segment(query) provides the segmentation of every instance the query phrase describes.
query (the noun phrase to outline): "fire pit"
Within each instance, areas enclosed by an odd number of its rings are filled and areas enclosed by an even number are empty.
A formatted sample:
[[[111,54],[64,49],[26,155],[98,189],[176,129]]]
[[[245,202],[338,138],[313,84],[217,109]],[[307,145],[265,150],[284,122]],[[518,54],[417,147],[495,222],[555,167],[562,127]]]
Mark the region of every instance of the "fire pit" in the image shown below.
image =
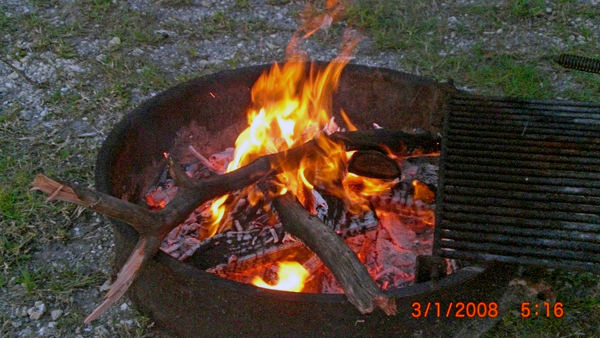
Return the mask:
[[[415,303],[423,305],[439,303],[442,309],[447,309],[450,303],[488,304],[499,299],[514,270],[501,266],[467,267],[439,280],[424,282],[389,292],[395,298],[398,309],[397,316],[387,316],[381,311],[363,315],[342,295],[302,294],[266,290],[221,278],[159,252],[153,261],[142,270],[130,289],[130,297],[136,306],[163,327],[181,337],[216,336],[338,336],[342,337],[395,335],[450,336],[468,319],[457,318],[457,312],[418,314]],[[250,89],[261,74],[271,66],[265,65],[228,71],[205,77],[176,86],[149,100],[119,123],[107,138],[99,154],[96,169],[96,184],[99,191],[139,204],[162,171],[163,153],[172,150],[177,132],[193,123],[205,127],[207,131],[216,135],[246,118],[246,109],[250,102]],[[457,91],[451,85],[438,83],[432,80],[390,70],[349,65],[344,70],[333,103],[334,116],[342,108],[359,129],[368,129],[373,123],[408,132],[419,130],[435,132],[441,129],[442,113],[447,95]],[[138,235],[130,226],[114,220],[116,255],[115,269],[122,266],[135,245]],[[480,313],[481,319],[493,321],[495,316]]]

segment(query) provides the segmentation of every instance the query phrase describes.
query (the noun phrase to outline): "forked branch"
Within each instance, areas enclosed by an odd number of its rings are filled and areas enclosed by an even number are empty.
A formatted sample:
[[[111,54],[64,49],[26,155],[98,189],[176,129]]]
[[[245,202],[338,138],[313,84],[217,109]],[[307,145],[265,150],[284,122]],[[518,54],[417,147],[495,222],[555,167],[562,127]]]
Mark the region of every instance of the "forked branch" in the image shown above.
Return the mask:
[[[327,138],[315,139],[287,151],[263,156],[241,168],[229,173],[199,181],[190,180],[174,162],[172,158],[169,159],[171,175],[177,182],[178,192],[174,199],[161,210],[157,212],[152,212],[130,202],[77,185],[71,185],[55,181],[43,175],[37,175],[33,183],[32,190],[39,190],[49,195],[48,200],[56,199],[78,204],[124,222],[132,226],[140,235],[137,245],[118,275],[102,304],[85,319],[86,324],[99,316],[125,293],[141,268],[158,252],[161,242],[168,233],[187,218],[189,214],[201,204],[230,192],[242,189],[273,173],[278,172],[283,165],[287,167],[298,167],[303,158],[318,153],[325,153],[318,143],[331,141],[345,144],[347,149],[364,149],[391,150],[398,155],[411,155],[415,150],[425,152],[435,152],[435,139],[428,135],[418,137],[397,131],[383,131],[375,130],[367,133],[359,132],[335,133]],[[343,253],[344,262],[338,262],[326,256],[335,256],[339,253],[319,249],[315,249],[317,254],[341,282],[351,302],[356,305],[361,312],[369,312],[378,306],[390,315],[396,312],[393,300],[382,296],[381,291],[375,291],[373,279],[366,280],[364,274],[357,269],[355,260]],[[296,205],[282,196],[278,209],[290,206],[293,212],[299,212]],[[305,241],[310,248],[312,240],[316,235],[296,233],[297,237]],[[334,244],[335,251],[348,249],[343,242]],[[333,265],[350,264],[350,268],[345,268],[339,273]],[[308,216],[301,213],[309,225],[313,223]],[[359,287],[365,290],[354,291],[349,289]],[[281,215],[286,215],[287,211],[280,210]],[[291,222],[291,226],[297,225],[297,220]],[[345,286],[343,280],[350,281]]]

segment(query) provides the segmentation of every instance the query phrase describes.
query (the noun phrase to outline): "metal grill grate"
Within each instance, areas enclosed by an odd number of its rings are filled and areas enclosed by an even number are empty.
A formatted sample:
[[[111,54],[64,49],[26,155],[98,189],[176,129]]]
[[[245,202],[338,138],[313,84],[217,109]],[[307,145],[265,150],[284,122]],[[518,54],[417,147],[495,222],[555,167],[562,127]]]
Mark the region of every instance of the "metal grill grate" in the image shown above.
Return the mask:
[[[600,271],[600,104],[575,102],[482,97],[467,95],[457,95],[450,100],[444,124],[436,217],[435,254],[443,257],[542,265]]]

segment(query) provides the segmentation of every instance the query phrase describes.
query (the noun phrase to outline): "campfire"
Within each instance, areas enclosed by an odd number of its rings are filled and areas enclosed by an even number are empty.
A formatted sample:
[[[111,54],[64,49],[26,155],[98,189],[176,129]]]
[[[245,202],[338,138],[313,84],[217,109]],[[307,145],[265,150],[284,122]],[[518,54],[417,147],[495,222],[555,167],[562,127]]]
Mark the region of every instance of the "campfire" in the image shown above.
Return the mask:
[[[434,195],[427,185],[405,174],[403,184],[410,180],[409,191],[400,187],[402,159],[424,152],[436,152],[435,140],[427,134],[409,149],[406,143],[408,136],[374,125],[372,130],[360,132],[342,110],[343,121],[338,125],[332,114],[332,96],[336,89],[343,68],[347,64],[358,41],[350,30],[345,33],[339,56],[323,69],[306,68],[305,58],[299,50],[299,43],[336,15],[325,14],[306,23],[293,38],[287,49],[287,63],[275,64],[256,81],[251,91],[252,102],[248,112],[248,126],[236,137],[235,148],[211,149],[206,130],[192,126],[180,132],[174,152],[189,179],[200,180],[240,169],[262,156],[288,151],[309,141],[315,142],[319,152],[303,154],[291,161],[286,156],[273,174],[240,190],[216,198],[201,205],[163,240],[161,250],[182,261],[199,251],[201,255],[220,245],[220,257],[207,270],[226,278],[267,288],[288,291],[343,293],[343,289],[329,270],[302,242],[289,234],[289,225],[282,225],[280,214],[288,212],[273,207],[285,200],[283,207],[289,209],[292,198],[347,242],[382,290],[397,288],[414,282],[414,268],[417,254],[431,254]],[[145,197],[147,204],[156,210],[162,209],[177,193],[178,186],[165,168],[160,180]],[[423,170],[429,170],[430,186],[435,185],[435,167],[431,165]],[[228,128],[233,133],[239,128]]]
[[[318,27],[330,25],[340,7],[330,0],[330,10],[306,25],[293,37],[286,62],[221,72],[178,85],[150,99],[120,122],[106,139],[99,154],[96,169],[96,191],[74,184],[61,183],[38,174],[32,187],[55,199],[76,203],[109,216],[115,229],[116,277],[103,303],[84,321],[91,322],[129,290],[129,296],[140,311],[179,336],[307,336],[319,333],[329,336],[393,336],[400,332],[416,336],[449,336],[461,331],[451,327],[460,322],[457,304],[476,306],[479,319],[499,318],[502,309],[498,302],[516,266],[496,265],[470,265],[457,270],[452,258],[549,263],[546,257],[572,260],[558,263],[571,267],[573,258],[592,257],[578,266],[587,267],[596,260],[586,252],[572,253],[572,247],[595,252],[593,239],[577,231],[592,232],[595,218],[588,204],[577,206],[562,192],[589,194],[588,176],[578,172],[594,159],[570,155],[572,150],[585,150],[584,155],[593,155],[597,141],[588,104],[573,103],[562,109],[557,102],[472,97],[447,84],[386,69],[347,64],[356,40],[346,34],[339,57],[329,64],[309,62],[298,50],[302,40]],[[436,255],[431,256],[438,167],[439,135],[445,110],[444,145],[437,210]],[[547,191],[554,192],[566,212],[549,212],[546,219],[525,207],[549,209]],[[568,235],[562,225],[574,228],[573,213],[584,226]],[[576,131],[563,132],[553,126],[568,122]],[[590,243],[570,243],[564,239],[590,239]],[[532,228],[519,228],[526,215]],[[493,308],[494,312],[479,313],[480,306]],[[566,186],[555,185],[554,173]],[[491,136],[498,144],[481,142]],[[530,161],[530,152],[543,161]],[[532,191],[507,191],[534,187]],[[555,158],[565,162],[556,168]],[[564,254],[554,249],[563,245]],[[535,185],[549,181],[549,187]],[[581,181],[581,190],[572,186]],[[551,224],[551,231],[541,230]]]
[[[280,66],[276,63],[271,70],[260,77],[252,89],[252,106],[248,112],[249,126],[237,136],[235,149],[229,148],[210,154],[207,131],[194,125],[180,132],[174,153],[182,159],[180,164],[189,178],[199,180],[234,171],[265,155],[286,151],[312,140],[316,141],[321,152],[296,159],[297,167],[285,162],[279,171],[260,182],[202,204],[162,242],[162,250],[183,261],[197,252],[205,256],[219,246],[220,255],[207,270],[226,278],[267,288],[288,291],[302,291],[305,283],[311,282],[303,292],[343,293],[343,289],[320,259],[286,231],[271,203],[290,192],[302,206],[345,240],[382,290],[398,288],[413,282],[416,255],[431,255],[434,193],[428,188],[436,184],[436,161],[420,161],[420,166],[403,159],[424,152],[435,152],[435,141],[425,135],[413,150],[394,142],[407,135],[380,128],[360,133],[342,110],[344,127],[339,127],[331,114],[331,96],[348,57],[339,57],[322,70],[305,70],[305,62],[290,62]],[[147,204],[157,210],[163,209],[177,193],[177,186],[166,168],[159,181],[144,198]],[[402,181],[400,167],[403,163],[406,170]],[[397,140],[385,139],[394,134]],[[416,178],[428,181],[429,186]],[[239,128],[229,128],[232,133]]]
[[[363,267],[366,277],[375,285],[376,295],[395,300],[398,315],[388,317],[383,310],[361,315],[344,288],[345,294],[305,293],[322,277],[314,276],[301,293],[275,291],[235,282],[205,271],[223,264],[232,264],[226,258],[238,239],[237,226],[209,238],[211,244],[201,247],[182,262],[158,249],[171,231],[182,224],[202,205],[218,198],[272,178],[285,158],[287,164],[299,164],[301,155],[319,153],[314,139],[287,151],[266,155],[233,172],[192,179],[186,172],[186,164],[196,162],[189,150],[189,144],[208,157],[233,146],[237,137],[247,124],[247,107],[251,106],[250,87],[272,66],[264,65],[219,73],[176,86],[146,102],[117,125],[103,144],[96,167],[96,191],[74,184],[56,182],[40,175],[33,186],[46,192],[50,198],[74,202],[109,216],[115,230],[115,273],[120,270],[104,303],[93,315],[98,315],[126,291],[136,307],[159,325],[183,337],[243,334],[250,337],[257,334],[286,336],[307,335],[316,332],[337,332],[339,336],[392,335],[398,332],[450,332],[454,317],[413,319],[413,303],[439,302],[443,305],[460,299],[495,300],[504,290],[510,270],[504,267],[486,269],[474,267],[461,268],[433,282],[419,277],[414,285],[393,289],[390,284],[383,291],[381,281],[375,282],[357,254],[347,248],[357,241],[351,237],[384,234],[388,231],[364,230],[351,226],[339,233],[328,220],[322,221],[293,198],[287,211],[294,212],[291,218],[318,232],[311,237],[343,240],[341,246],[317,255],[329,270],[322,257],[339,258],[341,252],[351,251],[353,257]],[[423,237],[431,226],[419,221],[430,216],[430,195],[422,185],[433,188],[437,156],[402,157],[400,174],[387,162],[372,160],[373,152],[388,154],[382,145],[396,153],[410,154],[438,131],[445,95],[454,91],[453,87],[400,72],[351,64],[344,68],[337,91],[333,95],[333,116],[346,129],[342,109],[359,130],[335,132],[327,137],[351,150],[356,150],[347,166],[361,176],[384,172],[403,179],[387,192],[371,198],[372,203],[389,207],[370,213],[380,226],[385,225],[385,214],[401,220],[417,237],[413,244],[428,244]],[[149,210],[144,197],[162,182],[177,184],[177,192],[161,210]],[[264,230],[254,244],[283,245],[284,227],[290,227],[283,212],[276,215],[282,226],[271,226],[279,240],[276,244],[271,230]],[[309,237],[291,232],[296,241],[284,243],[299,250]],[[189,136],[203,134],[206,149],[189,140]],[[269,325],[269,318],[285,318],[281,325]],[[259,276],[271,284],[273,270]],[[375,224],[365,216],[359,225]],[[324,63],[313,64],[315,70],[327,68]],[[173,181],[164,174],[165,163],[170,163],[168,173]],[[346,210],[334,206],[328,202],[329,210]],[[309,256],[295,261],[306,265]],[[435,153],[435,141],[426,153]],[[331,225],[331,231],[321,230],[324,224]],[[373,123],[389,128],[373,129]],[[332,266],[348,266],[336,261]],[[240,264],[244,255],[236,254]],[[415,129],[429,132],[414,134]],[[419,263],[427,256],[417,256]],[[257,227],[250,232],[261,233]],[[419,264],[418,277],[423,270]]]
[[[75,185],[62,184],[39,175],[33,187],[48,193],[50,198],[77,203],[127,223],[140,234],[137,243],[103,302],[85,321],[92,321],[124,294],[143,268],[152,264],[150,259],[160,250],[179,260],[225,278],[270,289],[315,293],[342,293],[363,314],[379,308],[388,315],[396,314],[395,296],[387,292],[414,283],[416,256],[431,254],[437,161],[439,141],[435,133],[400,127],[421,125],[430,130],[430,111],[436,111],[445,92],[453,89],[415,79],[399,80],[409,86],[404,94],[412,97],[409,104],[397,85],[363,91],[384,95],[389,101],[366,99],[348,100],[349,115],[334,98],[344,69],[358,40],[346,33],[338,57],[327,66],[307,63],[298,49],[301,41],[330,17],[326,15],[304,27],[292,38],[286,63],[274,65],[253,81],[250,104],[239,105],[240,98],[221,95],[245,90],[248,74],[222,84],[215,82],[206,90],[185,84],[174,91],[194,91],[208,98],[200,109],[209,109],[213,116],[229,116],[223,101],[235,109],[246,105],[247,121],[215,118],[211,126],[195,117],[206,113],[190,111],[197,101],[179,101],[176,109],[163,102],[152,108],[162,112],[143,122],[161,126],[160,131],[144,128],[150,133],[120,137],[130,142],[123,150],[132,160],[110,162],[120,174],[138,166],[143,169],[129,183],[117,184],[112,196]],[[384,72],[367,73],[359,67],[355,71],[355,89],[391,76]],[[423,111],[400,122],[394,112],[408,108]],[[161,141],[159,135],[170,130],[172,139]],[[156,144],[134,152],[134,144]],[[359,101],[363,118],[354,119]],[[114,133],[130,126],[127,120]],[[447,261],[446,270],[453,270],[451,261]],[[418,97],[431,95],[425,102]],[[390,104],[395,97],[400,105]],[[136,204],[141,198],[146,206]]]

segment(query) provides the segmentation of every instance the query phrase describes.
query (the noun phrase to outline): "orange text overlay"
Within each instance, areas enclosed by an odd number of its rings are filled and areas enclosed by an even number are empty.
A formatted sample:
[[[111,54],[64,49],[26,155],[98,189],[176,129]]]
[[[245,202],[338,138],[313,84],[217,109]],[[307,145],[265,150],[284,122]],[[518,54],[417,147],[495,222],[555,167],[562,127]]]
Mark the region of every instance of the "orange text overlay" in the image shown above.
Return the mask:
[[[477,303],[473,302],[451,302],[446,304],[442,304],[438,302],[414,302],[412,305],[413,310],[411,315],[415,318],[428,317],[434,317],[475,318],[475,317],[482,318],[486,317],[493,318],[498,317],[498,304],[495,302],[481,302]]]
[[[520,310],[522,318],[526,318],[539,316],[548,317],[553,317],[560,318],[564,316],[563,302],[557,302],[553,304],[549,302],[544,302],[540,304],[536,303],[526,302],[522,302]]]

